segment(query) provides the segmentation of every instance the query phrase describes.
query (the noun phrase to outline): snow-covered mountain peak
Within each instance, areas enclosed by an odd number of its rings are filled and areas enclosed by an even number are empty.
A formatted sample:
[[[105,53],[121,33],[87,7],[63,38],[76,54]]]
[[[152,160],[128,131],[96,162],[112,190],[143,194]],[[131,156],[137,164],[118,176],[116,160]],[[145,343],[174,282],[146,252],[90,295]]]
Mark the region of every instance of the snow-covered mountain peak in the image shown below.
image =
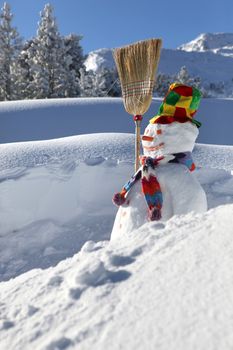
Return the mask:
[[[87,71],[91,70],[95,71],[100,70],[104,68],[112,68],[113,64],[113,62],[112,49],[108,49],[104,48],[102,49],[96,50],[89,53],[87,58],[85,62],[85,66],[87,70]]]
[[[185,44],[181,45],[178,49],[189,52],[194,51],[204,52],[209,51],[216,53],[221,54],[225,56],[229,56],[233,57],[233,33],[202,33],[195,39]]]

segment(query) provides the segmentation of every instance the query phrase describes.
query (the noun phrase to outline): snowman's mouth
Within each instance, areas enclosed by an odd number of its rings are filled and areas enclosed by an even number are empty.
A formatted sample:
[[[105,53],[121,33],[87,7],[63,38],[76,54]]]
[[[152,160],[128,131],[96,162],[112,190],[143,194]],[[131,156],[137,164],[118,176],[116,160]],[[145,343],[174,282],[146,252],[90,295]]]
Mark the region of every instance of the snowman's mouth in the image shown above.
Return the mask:
[[[154,137],[150,136],[143,135],[142,138],[143,141],[153,141],[154,139]]]

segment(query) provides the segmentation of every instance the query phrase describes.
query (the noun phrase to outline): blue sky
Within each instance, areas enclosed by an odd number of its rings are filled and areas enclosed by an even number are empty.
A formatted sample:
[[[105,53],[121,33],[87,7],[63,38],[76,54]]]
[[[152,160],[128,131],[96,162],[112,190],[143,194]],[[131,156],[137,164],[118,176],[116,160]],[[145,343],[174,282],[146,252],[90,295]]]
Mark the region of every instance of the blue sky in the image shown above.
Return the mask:
[[[99,48],[110,48],[117,47],[131,43],[135,41],[156,37],[161,37],[163,40],[163,46],[167,48],[174,48],[197,37],[200,33],[209,32],[233,32],[233,23],[232,19],[233,7],[233,0],[194,0],[190,1],[186,0],[114,0],[53,0],[49,1],[41,0],[9,0],[14,17],[14,24],[22,36],[27,39],[35,35],[39,18],[39,13],[47,2],[53,5],[55,14],[60,32],[63,34],[75,33],[83,35],[82,45],[86,53]],[[0,1],[1,8],[4,1]]]

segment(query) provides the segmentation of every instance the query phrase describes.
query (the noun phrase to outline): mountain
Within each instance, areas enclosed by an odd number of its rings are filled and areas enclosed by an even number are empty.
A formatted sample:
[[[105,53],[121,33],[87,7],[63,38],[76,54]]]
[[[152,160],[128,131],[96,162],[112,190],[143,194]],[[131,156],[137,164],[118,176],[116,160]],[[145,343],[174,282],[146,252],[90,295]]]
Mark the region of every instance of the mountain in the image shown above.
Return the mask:
[[[186,66],[190,74],[194,76],[200,76],[205,81],[210,82],[210,81],[214,82],[232,80],[233,76],[233,57],[214,53],[210,51],[200,51],[196,50],[190,51],[182,49],[162,49],[160,61],[158,69],[158,73],[171,74],[177,74],[182,66]],[[85,62],[86,69],[97,72],[106,67],[112,69],[115,65],[112,53],[112,49],[105,49],[107,48],[94,51],[89,54]],[[224,70],[221,68],[224,67]]]
[[[89,71],[90,70],[96,71],[100,70],[104,68],[113,68],[114,64],[114,62],[112,54],[112,49],[103,48],[95,51],[90,52],[85,62],[86,69]]]
[[[195,51],[202,52],[211,52],[225,56],[228,56],[233,57],[233,33],[205,33],[201,34],[195,39],[185,44],[182,45],[177,49],[189,52]]]
[[[208,90],[214,89],[210,95],[214,97],[232,97],[233,93],[233,33],[220,33],[212,34],[208,33],[206,34],[202,34],[192,41],[182,45],[176,49],[170,49],[162,48],[161,57],[158,69],[158,74],[176,75],[184,65],[187,69],[189,74],[194,77],[200,77],[202,86]],[[90,52],[85,62],[87,70],[99,71],[106,67],[112,69],[115,65],[112,53],[112,49],[105,49]]]

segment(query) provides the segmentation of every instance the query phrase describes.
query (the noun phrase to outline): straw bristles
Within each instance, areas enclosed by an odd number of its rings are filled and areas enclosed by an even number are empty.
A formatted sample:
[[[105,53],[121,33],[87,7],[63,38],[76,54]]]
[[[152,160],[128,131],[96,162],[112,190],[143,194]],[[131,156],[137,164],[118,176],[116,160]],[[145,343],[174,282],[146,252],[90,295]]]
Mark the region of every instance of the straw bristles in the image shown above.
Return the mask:
[[[136,115],[143,115],[148,109],[151,103],[154,84],[155,82],[155,76],[160,56],[160,52],[162,43],[161,39],[152,39],[148,40],[142,41],[124,47],[115,49],[113,53],[121,83],[122,92],[125,109],[129,114]]]

